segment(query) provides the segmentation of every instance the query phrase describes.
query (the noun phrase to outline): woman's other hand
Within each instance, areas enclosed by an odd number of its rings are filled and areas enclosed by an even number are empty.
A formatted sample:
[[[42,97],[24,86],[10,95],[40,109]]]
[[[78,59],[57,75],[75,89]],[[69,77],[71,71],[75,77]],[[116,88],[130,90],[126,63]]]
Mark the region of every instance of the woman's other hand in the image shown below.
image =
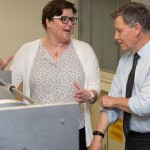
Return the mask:
[[[0,70],[4,70],[4,69],[9,63],[13,58],[13,56],[9,56],[6,60],[2,60],[0,57]]]

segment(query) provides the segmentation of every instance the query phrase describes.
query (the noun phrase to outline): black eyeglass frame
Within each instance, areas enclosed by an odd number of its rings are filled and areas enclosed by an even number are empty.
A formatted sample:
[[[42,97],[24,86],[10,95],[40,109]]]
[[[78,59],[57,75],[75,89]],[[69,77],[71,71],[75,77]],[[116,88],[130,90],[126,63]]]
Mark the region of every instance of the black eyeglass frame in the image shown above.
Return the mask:
[[[69,19],[74,26],[77,22],[77,17],[73,17],[63,16],[55,16],[51,18],[56,19],[60,19],[63,24],[67,24],[69,21]],[[64,20],[68,19],[67,20],[67,21]]]

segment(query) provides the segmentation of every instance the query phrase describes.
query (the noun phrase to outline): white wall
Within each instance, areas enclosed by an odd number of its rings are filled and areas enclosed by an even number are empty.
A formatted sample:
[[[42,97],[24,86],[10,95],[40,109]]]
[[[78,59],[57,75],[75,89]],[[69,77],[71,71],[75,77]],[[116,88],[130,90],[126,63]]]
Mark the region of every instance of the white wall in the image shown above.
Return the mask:
[[[40,38],[45,34],[45,30],[42,26],[41,21],[42,10],[46,3],[50,1],[51,0],[0,0],[0,58],[4,59],[11,55],[14,55],[21,46],[23,44],[32,40],[34,40]],[[73,37],[77,37],[77,28],[73,36]],[[68,1],[73,2],[77,4],[77,0],[70,0]],[[10,66],[6,67],[9,68],[9,67]]]

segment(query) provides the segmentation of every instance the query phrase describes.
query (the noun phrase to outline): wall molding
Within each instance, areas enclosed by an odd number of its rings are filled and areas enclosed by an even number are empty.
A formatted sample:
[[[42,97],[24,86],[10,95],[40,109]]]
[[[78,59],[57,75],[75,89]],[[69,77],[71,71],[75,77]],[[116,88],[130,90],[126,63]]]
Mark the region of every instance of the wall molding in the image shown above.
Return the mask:
[[[112,80],[114,76],[114,72],[112,72],[100,71],[101,77],[100,76],[101,84],[101,89],[102,91],[109,92],[111,87]]]

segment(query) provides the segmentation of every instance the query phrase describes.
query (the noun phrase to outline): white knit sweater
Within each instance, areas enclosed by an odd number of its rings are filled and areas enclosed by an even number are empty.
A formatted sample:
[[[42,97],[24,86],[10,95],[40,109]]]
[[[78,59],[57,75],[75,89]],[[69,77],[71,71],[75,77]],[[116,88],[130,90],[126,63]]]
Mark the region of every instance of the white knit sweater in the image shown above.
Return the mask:
[[[11,68],[12,72],[12,84],[16,87],[18,87],[21,82],[23,81],[23,93],[28,96],[30,97],[30,91],[29,80],[30,74],[35,56],[37,52],[40,40],[40,39],[33,41],[25,44],[21,47],[14,58],[13,62],[10,68]],[[99,95],[100,91],[100,70],[97,58],[93,50],[90,45],[84,42],[78,40],[72,39],[73,45],[75,49],[83,67],[85,74],[85,83],[84,88],[90,90],[96,90],[98,93]],[[92,132],[90,120],[90,117],[89,104],[87,103],[84,104],[85,116],[85,120],[86,138],[86,142],[87,146],[89,146],[91,142],[93,137]]]

